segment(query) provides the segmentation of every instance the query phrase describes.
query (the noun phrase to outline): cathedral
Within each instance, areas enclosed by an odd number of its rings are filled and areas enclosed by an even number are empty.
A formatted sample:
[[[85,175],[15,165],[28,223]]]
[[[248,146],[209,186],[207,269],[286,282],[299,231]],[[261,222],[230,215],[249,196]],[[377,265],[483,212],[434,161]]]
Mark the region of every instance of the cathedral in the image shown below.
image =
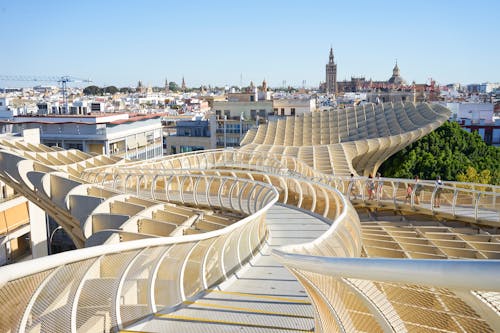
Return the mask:
[[[367,92],[375,90],[408,90],[413,88],[408,86],[406,81],[401,76],[397,61],[393,69],[393,74],[388,81],[377,81],[367,80],[363,77],[352,77],[351,80],[346,80],[337,82],[337,65],[334,61],[333,49],[330,47],[329,60],[326,66],[326,79],[324,83],[320,83],[320,91],[327,94],[334,94],[348,92]]]
[[[397,60],[392,72],[392,76],[386,81],[380,81],[366,80],[365,77],[351,77],[351,80],[337,81],[337,65],[334,61],[333,49],[330,48],[328,63],[326,65],[326,78],[325,82],[320,83],[319,91],[330,95],[334,95],[346,93],[365,93],[367,102],[397,102],[434,100],[437,98],[435,86],[423,84],[415,84],[415,82],[408,84],[401,75]]]

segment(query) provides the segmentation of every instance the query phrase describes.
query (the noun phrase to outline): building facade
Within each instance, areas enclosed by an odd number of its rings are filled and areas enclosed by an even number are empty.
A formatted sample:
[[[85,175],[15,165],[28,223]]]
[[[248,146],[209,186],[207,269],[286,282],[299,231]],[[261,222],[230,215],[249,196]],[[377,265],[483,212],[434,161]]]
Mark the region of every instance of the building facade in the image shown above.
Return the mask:
[[[329,94],[333,94],[337,93],[337,66],[334,62],[333,48],[330,48],[329,60],[327,65],[326,66],[326,80],[325,85],[326,93]]]
[[[308,97],[310,98],[291,98],[273,99],[273,107],[274,115],[279,116],[294,116],[310,112],[316,111],[316,103],[315,99]]]
[[[144,116],[132,116],[127,113],[118,114],[77,115],[17,116],[12,121],[16,132],[21,132],[21,130],[38,128],[40,132],[40,142],[48,146],[56,146],[66,149],[77,149],[87,153],[114,155],[137,159],[158,157],[163,155],[161,114]]]
[[[453,102],[448,102],[445,106],[452,111],[451,119],[457,122],[464,129],[469,132],[475,132],[479,134],[485,143],[489,145],[500,146],[500,119],[494,116],[494,105],[491,103],[475,103],[469,102],[465,103]]]
[[[215,116],[213,116],[208,120],[184,120],[176,122],[176,132],[166,136],[166,148],[167,154],[172,154],[183,153],[201,150],[214,149],[216,148],[216,142],[215,129],[216,125]]]

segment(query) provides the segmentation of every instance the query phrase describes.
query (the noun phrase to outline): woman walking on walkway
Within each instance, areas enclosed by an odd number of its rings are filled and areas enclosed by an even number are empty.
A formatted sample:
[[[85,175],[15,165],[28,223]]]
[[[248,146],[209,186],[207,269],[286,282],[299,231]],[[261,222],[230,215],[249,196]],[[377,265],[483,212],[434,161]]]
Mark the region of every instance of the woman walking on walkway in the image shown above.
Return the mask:
[[[368,199],[368,200],[372,200],[374,199],[375,185],[372,175],[370,174],[367,181]]]

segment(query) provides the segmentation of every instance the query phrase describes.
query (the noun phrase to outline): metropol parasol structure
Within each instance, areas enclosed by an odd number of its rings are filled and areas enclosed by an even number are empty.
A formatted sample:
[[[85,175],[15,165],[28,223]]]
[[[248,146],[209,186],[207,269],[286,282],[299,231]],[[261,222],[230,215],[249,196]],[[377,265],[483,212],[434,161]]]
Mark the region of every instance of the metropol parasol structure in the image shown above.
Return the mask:
[[[16,141],[0,140],[0,179],[48,213],[65,231],[78,249],[0,268],[0,332],[6,332],[312,332],[500,332],[500,234],[500,188],[490,185],[449,182],[438,188],[432,181],[368,177],[390,156],[438,127],[448,119],[451,111],[437,104],[388,103],[317,112],[271,121],[247,132],[239,149],[211,150],[168,156],[152,160],[132,161]],[[408,185],[420,190],[407,195]],[[439,208],[432,204],[438,196],[441,201]]]

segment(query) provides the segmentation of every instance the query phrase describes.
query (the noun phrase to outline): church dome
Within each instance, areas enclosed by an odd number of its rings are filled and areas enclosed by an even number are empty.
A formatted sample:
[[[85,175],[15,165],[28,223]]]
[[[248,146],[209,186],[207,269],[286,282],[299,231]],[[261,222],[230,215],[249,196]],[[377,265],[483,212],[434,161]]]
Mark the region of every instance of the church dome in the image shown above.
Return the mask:
[[[395,67],[393,69],[393,76],[398,76],[400,75],[400,71],[398,66],[396,61]]]
[[[388,80],[388,83],[398,85],[406,85],[406,81],[400,76],[400,71],[397,62],[396,63],[393,69],[393,73],[392,77]]]

